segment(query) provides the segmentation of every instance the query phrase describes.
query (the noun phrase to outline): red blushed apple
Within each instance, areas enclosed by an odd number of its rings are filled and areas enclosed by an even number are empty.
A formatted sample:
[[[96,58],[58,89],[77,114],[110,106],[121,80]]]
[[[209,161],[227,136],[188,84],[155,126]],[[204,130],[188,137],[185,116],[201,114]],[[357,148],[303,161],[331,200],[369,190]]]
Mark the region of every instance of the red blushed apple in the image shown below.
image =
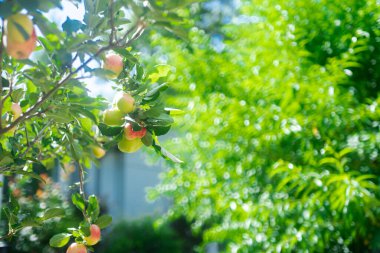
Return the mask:
[[[101,237],[101,231],[98,225],[92,224],[90,227],[90,233],[91,233],[89,237],[86,237],[84,238],[87,244],[87,245],[91,246],[96,244],[100,241]]]
[[[139,150],[143,145],[141,139],[137,138],[132,140],[128,140],[124,138],[122,138],[122,140],[118,143],[118,147],[121,152],[128,153],[133,153]]]
[[[103,118],[104,123],[111,126],[119,126],[123,124],[125,120],[124,119],[124,114],[119,110],[115,108],[113,108],[104,111]]]
[[[9,36],[6,37],[6,50],[8,55],[15,59],[27,59],[34,50],[36,46],[36,43],[37,37],[34,29],[32,33],[32,34],[29,38],[29,39],[24,42],[17,42],[11,41]]]
[[[77,243],[72,243],[67,250],[66,253],[87,253],[87,247],[86,249],[85,245]]]
[[[135,101],[133,97],[129,94],[128,93],[124,93],[118,100],[117,102],[117,106],[120,111],[126,114],[127,114],[133,111],[135,107]]]
[[[104,62],[103,67],[105,70],[109,70],[113,72],[113,74],[107,76],[110,78],[117,78],[122,71],[123,69],[123,59],[120,55],[114,54],[108,54],[105,58]]]
[[[92,149],[92,151],[95,157],[99,159],[103,157],[106,153],[106,151],[102,148],[98,146],[93,146]]]
[[[27,41],[31,36],[34,30],[33,26],[33,22],[31,21],[27,15],[21,14],[17,14],[10,16],[6,21],[5,29],[5,33],[7,36],[9,42],[12,43],[23,43]]]
[[[124,137],[128,140],[132,140],[138,138],[140,139],[144,137],[147,131],[148,130],[144,127],[140,129],[142,130],[136,131],[134,131],[132,125],[128,123],[127,123],[124,128]]]
[[[22,115],[22,110],[19,104],[15,103],[12,103],[11,107],[11,111],[14,117],[14,121],[15,120],[20,117],[21,113]]]

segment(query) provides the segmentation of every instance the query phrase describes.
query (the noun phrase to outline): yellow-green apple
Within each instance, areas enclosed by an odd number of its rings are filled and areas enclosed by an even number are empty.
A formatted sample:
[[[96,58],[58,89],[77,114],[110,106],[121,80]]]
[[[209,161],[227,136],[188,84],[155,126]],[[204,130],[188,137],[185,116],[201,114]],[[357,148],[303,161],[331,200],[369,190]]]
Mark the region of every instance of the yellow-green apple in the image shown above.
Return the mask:
[[[87,253],[87,249],[85,245],[78,243],[72,243],[68,248],[66,252],[67,253]]]
[[[87,244],[87,245],[91,246],[96,244],[100,241],[101,237],[101,231],[98,225],[92,224],[90,227],[90,236],[84,238]]]
[[[23,42],[15,42],[11,41],[9,36],[6,37],[6,48],[7,54],[15,59],[27,59],[34,50],[36,46],[36,42],[37,38],[34,28],[32,32],[32,33],[28,40],[27,40]]]
[[[112,53],[112,54],[107,54],[104,60],[103,67],[106,70],[112,71],[114,73],[107,76],[110,78],[117,78],[122,71],[123,69],[123,59],[120,55]]]
[[[118,143],[118,147],[121,152],[130,153],[131,153],[135,152],[139,150],[143,144],[141,140],[142,139],[137,138],[132,140],[127,140],[127,139],[123,137],[121,141]]]
[[[22,110],[19,104],[17,103],[12,103],[11,107],[11,111],[13,115],[13,120],[15,120],[20,117],[21,113],[22,115]]]
[[[142,130],[134,131],[132,125],[128,123],[124,126],[124,137],[128,140],[132,140],[138,138],[140,139],[144,137],[147,131],[148,130],[144,127],[140,129]]]
[[[99,159],[103,157],[106,153],[106,151],[102,148],[99,146],[94,146],[96,145],[92,146],[92,151],[95,157]]]
[[[126,114],[127,114],[133,111],[135,107],[135,101],[133,97],[129,94],[128,93],[124,93],[117,101],[117,106],[119,110]]]
[[[33,26],[33,22],[31,21],[27,15],[21,14],[16,14],[11,16],[6,20],[5,33],[7,37],[8,42],[13,43],[23,43],[29,40],[30,36],[31,37],[34,30]]]
[[[119,110],[115,108],[111,108],[113,109],[108,109],[104,111],[103,118],[104,123],[111,126],[119,126],[123,124],[124,122],[124,114]]]

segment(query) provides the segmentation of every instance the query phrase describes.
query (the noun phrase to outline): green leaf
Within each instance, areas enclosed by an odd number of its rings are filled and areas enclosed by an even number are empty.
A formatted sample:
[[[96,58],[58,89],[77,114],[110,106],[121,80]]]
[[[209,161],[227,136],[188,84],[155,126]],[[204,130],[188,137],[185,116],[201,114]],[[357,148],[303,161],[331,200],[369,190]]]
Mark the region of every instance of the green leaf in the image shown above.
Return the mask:
[[[154,87],[152,90],[148,91],[146,95],[144,96],[143,100],[147,102],[148,101],[152,101],[156,100],[159,96],[160,92],[166,90],[168,87],[168,85],[164,83],[164,84],[159,85]]]
[[[183,163],[183,161],[181,160],[161,146],[155,143],[157,142],[153,141],[153,144],[152,144],[156,152],[160,154],[160,155],[166,159],[176,163]]]
[[[75,193],[73,194],[72,195],[72,202],[79,210],[83,212],[85,209],[85,202],[81,195],[79,193]]]
[[[90,228],[91,224],[90,223],[86,221],[83,221],[80,223],[79,230],[84,236],[90,236],[91,233]]]
[[[151,146],[153,144],[153,140],[152,136],[150,132],[147,132],[143,138],[141,140],[145,146]]]
[[[88,199],[88,206],[86,212],[88,216],[90,216],[93,221],[97,220],[99,215],[100,210],[98,201],[96,196],[94,195],[90,195]]]
[[[49,245],[52,247],[62,247],[66,245],[69,241],[71,236],[71,234],[67,233],[61,233],[53,236],[49,241]]]
[[[97,225],[98,225],[100,229],[106,228],[108,226],[112,223],[112,217],[108,215],[103,215],[99,217],[95,223]]]
[[[82,25],[83,25],[81,21],[73,19],[70,19],[68,16],[66,20],[62,25],[62,29],[68,34],[72,34],[70,33],[76,32],[81,29]]]
[[[44,214],[41,218],[42,221],[47,220],[52,218],[61,217],[65,215],[65,210],[61,208],[51,208],[47,210],[46,210]]]
[[[103,123],[99,123],[98,126],[99,129],[102,134],[106,136],[112,137],[118,135],[122,132],[123,128],[124,127],[112,127],[107,125]]]
[[[27,217],[21,221],[21,226],[24,227],[32,227],[41,226],[41,222],[37,219],[32,217]]]

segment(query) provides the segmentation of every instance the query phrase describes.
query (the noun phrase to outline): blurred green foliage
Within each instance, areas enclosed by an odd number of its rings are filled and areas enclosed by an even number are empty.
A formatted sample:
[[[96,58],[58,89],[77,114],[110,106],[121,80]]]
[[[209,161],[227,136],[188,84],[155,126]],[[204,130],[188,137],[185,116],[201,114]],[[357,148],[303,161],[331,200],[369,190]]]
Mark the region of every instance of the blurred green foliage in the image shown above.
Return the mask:
[[[12,239],[7,242],[9,245],[9,252],[20,253],[50,253],[63,252],[63,250],[55,249],[49,246],[49,240],[53,235],[76,225],[80,222],[82,214],[71,204],[68,201],[66,197],[62,194],[62,190],[58,184],[53,182],[46,172],[39,175],[45,180],[47,184],[25,177],[18,180],[12,179],[9,184],[9,191],[11,195],[18,199],[20,212],[19,216],[30,222],[34,222],[34,217],[41,217],[48,210],[57,209],[64,210],[61,215],[55,215],[59,216],[48,220],[41,224],[34,226],[26,226],[19,231]]]
[[[120,252],[130,253],[134,252],[139,253],[149,253],[151,252],[164,253],[168,252],[173,253],[182,253],[183,243],[184,243],[169,224],[164,224],[158,227],[154,226],[154,220],[150,218],[144,218],[144,219],[132,221],[125,221],[115,225],[110,233],[105,236],[102,240],[105,244],[101,244],[101,248],[100,252],[115,253],[122,253]]]
[[[243,1],[235,18],[219,30],[222,34],[221,47],[216,48],[213,36],[201,30],[193,28],[190,35],[191,49],[187,44],[152,33],[151,38],[157,63],[175,66],[169,77],[171,83],[167,103],[187,111],[183,118],[178,117],[183,137],[170,141],[171,150],[175,149],[185,163],[171,166],[162,176],[162,183],[149,193],[153,199],[163,195],[173,198],[174,205],[168,213],[169,218],[184,215],[192,222],[194,231],[202,231],[205,242],[220,242],[226,252],[374,252],[380,249],[380,198],[379,193],[380,153],[380,75],[380,6],[376,0],[351,0],[287,1],[265,0],[259,1]]]

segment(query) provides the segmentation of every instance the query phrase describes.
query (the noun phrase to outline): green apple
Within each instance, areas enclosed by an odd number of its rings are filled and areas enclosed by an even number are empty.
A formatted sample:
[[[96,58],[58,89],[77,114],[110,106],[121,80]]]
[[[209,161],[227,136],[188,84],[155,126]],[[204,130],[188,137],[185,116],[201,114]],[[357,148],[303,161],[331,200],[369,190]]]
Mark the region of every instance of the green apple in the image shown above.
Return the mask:
[[[133,97],[129,94],[128,93],[124,93],[118,100],[117,102],[117,106],[119,110],[126,114],[130,113],[130,112],[134,111],[135,105],[135,101]]]
[[[87,249],[85,245],[78,243],[72,243],[67,250],[66,253],[87,253]]]
[[[104,123],[111,126],[119,126],[123,124],[125,120],[124,119],[124,114],[119,110],[115,108],[113,108],[104,111],[103,118]]]
[[[96,244],[100,241],[101,237],[101,231],[98,225],[92,224],[90,227],[90,236],[84,238],[87,244],[87,245],[91,246]]]
[[[142,143],[141,139],[137,138],[132,140],[127,140],[127,139],[123,137],[123,139],[118,143],[118,147],[121,152],[129,153],[133,153],[137,151],[142,147],[143,143]]]
[[[10,16],[6,21],[5,32],[7,39],[10,43],[23,43],[29,40],[30,36],[31,37],[34,30],[33,26],[33,22],[31,21],[27,15],[21,14],[17,14]]]
[[[11,40],[9,36],[6,37],[6,51],[8,55],[15,59],[27,59],[34,50],[36,46],[37,37],[34,28],[32,32],[32,33],[28,40],[27,40],[23,42],[15,42]]]
[[[92,151],[95,157],[99,159],[103,157],[106,153],[106,151],[102,148],[98,146],[92,146]]]
[[[107,76],[112,79],[117,78],[122,71],[123,69],[123,59],[120,55],[111,53],[113,54],[110,54],[106,55],[103,65],[103,67],[105,70],[109,70],[113,72],[114,73]]]

